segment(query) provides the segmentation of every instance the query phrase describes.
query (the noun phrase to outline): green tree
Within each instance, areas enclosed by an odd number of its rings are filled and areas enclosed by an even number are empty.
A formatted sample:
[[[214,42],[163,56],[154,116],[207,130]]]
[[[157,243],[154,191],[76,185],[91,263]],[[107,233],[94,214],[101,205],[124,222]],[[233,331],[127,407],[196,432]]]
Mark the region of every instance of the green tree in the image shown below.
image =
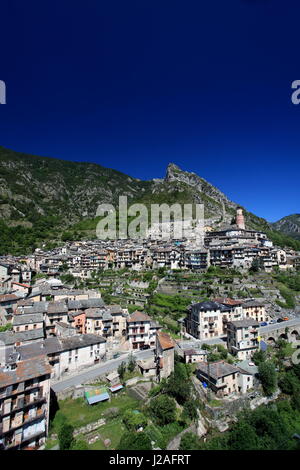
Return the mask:
[[[6,325],[0,327],[0,332],[3,332],[7,331],[12,330],[12,325],[11,323],[7,323]]]
[[[149,408],[152,415],[154,419],[158,424],[163,426],[167,424],[175,421],[176,417],[176,405],[174,399],[173,399],[166,395],[161,395],[151,400]]]
[[[126,365],[124,361],[118,366],[118,367],[117,371],[121,379],[123,379],[126,371]]]
[[[166,389],[167,393],[175,398],[178,402],[178,403],[182,404],[189,399],[191,391],[191,382],[189,374],[189,368],[184,363],[176,362],[174,367],[174,371],[170,376],[167,383]]]
[[[270,361],[265,361],[267,362],[260,363],[258,367],[259,376],[265,395],[270,396],[274,393],[277,387],[277,376],[275,368],[275,365]]]
[[[258,443],[257,435],[254,428],[243,420],[234,425],[233,429],[230,432],[228,443],[231,450],[253,450],[257,449]]]
[[[79,440],[74,440],[71,447],[71,450],[88,450],[88,446],[87,442],[82,439],[77,439]]]
[[[128,431],[123,434],[120,441],[118,447],[117,445],[117,450],[152,450],[151,441],[147,434],[143,432],[136,432]]]
[[[191,399],[189,399],[184,403],[183,410],[183,417],[186,418],[191,419],[192,421],[197,419],[198,415],[197,410],[197,404],[195,400]]]
[[[190,432],[186,432],[182,437],[180,443],[179,450],[199,450],[200,446],[199,439],[196,435]]]
[[[133,372],[136,366],[136,361],[133,355],[131,353],[128,363],[127,368],[129,372]]]
[[[292,371],[288,371],[283,374],[280,378],[279,382],[279,386],[282,392],[287,394],[292,395],[294,394],[296,390],[298,390],[300,386],[300,383],[297,377]]]
[[[262,350],[258,350],[254,352],[252,359],[256,366],[257,366],[261,363],[266,361],[267,357],[266,352]]]
[[[60,427],[58,432],[58,436],[59,446],[60,450],[68,450],[72,447],[73,441],[73,433],[74,429],[73,426],[64,422]]]
[[[132,410],[126,410],[124,413],[123,417],[123,421],[127,429],[130,431],[136,430],[141,427],[145,428],[147,424],[147,419],[143,413],[136,413]]]

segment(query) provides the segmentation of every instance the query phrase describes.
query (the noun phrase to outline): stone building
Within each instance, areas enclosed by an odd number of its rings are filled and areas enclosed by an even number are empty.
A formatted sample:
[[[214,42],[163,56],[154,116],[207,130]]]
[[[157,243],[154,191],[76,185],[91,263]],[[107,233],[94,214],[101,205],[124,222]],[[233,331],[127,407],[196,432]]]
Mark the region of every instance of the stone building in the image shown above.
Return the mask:
[[[157,378],[159,382],[163,378],[168,378],[174,370],[174,350],[175,344],[172,338],[168,334],[158,330],[156,338],[155,360],[157,367]]]
[[[224,361],[219,361],[212,363],[200,363],[197,369],[196,374],[200,381],[210,388],[216,395],[220,397],[224,397],[234,393],[238,393],[238,378],[239,372],[238,368]]]
[[[39,449],[44,444],[48,432],[49,414],[50,384],[50,380],[51,368],[44,354],[39,356],[28,360],[12,360],[5,367],[0,369],[0,449],[6,450],[31,449]]]

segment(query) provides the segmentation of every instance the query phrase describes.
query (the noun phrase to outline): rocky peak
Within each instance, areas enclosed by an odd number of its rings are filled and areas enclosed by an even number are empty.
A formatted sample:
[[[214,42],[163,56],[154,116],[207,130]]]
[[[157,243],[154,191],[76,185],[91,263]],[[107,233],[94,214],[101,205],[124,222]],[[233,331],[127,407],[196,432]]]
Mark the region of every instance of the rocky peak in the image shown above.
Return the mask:
[[[190,186],[194,186],[199,191],[203,190],[202,189],[201,182],[201,178],[197,175],[196,174],[191,172],[183,171],[180,167],[173,163],[169,163],[168,167],[167,168],[165,180],[166,182],[170,182],[177,181],[188,184]]]

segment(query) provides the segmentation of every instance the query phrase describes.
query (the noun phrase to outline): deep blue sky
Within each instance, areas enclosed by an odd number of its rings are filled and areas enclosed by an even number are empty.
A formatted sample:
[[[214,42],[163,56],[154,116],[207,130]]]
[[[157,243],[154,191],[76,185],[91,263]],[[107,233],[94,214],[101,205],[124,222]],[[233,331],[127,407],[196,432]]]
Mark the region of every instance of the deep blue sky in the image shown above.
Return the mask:
[[[7,85],[7,105],[0,105],[0,145],[23,152],[72,160],[96,162],[142,179],[164,176],[167,163],[174,162],[183,168],[197,173],[221,189],[232,199],[272,222],[291,213],[300,212],[299,176],[300,172],[300,107],[291,103],[291,82],[300,78],[299,30],[300,26],[300,0],[205,0],[121,0],[86,0],[82,2],[74,0],[1,0],[1,46],[0,77]]]

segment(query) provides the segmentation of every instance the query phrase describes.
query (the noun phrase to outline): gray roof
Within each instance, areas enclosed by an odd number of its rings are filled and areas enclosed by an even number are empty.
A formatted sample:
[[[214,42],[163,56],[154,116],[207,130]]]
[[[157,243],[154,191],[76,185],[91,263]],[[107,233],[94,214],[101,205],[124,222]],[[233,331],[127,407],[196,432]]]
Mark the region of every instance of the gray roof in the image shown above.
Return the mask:
[[[213,301],[205,301],[200,303],[192,304],[193,309],[194,307],[198,311],[217,310],[228,310],[228,307]]]
[[[102,298],[91,298],[91,299],[71,300],[68,301],[68,308],[71,310],[79,309],[98,308],[104,307],[104,302]]]
[[[254,375],[258,374],[258,368],[256,365],[252,366],[249,366],[249,362],[252,362],[248,360],[246,360],[239,362],[236,366],[240,369],[241,373],[245,373],[249,374]]]
[[[104,309],[92,308],[90,308],[85,311],[86,317],[87,318],[102,319],[103,315],[105,311]]]
[[[8,331],[4,332],[0,332],[0,342],[2,342],[6,345],[10,345],[14,344],[18,342],[23,342],[36,340],[44,338],[44,331],[41,327],[40,329],[35,329],[26,331],[18,332],[14,332]]]
[[[120,305],[114,304],[112,305],[106,305],[106,307],[110,312],[112,314],[121,313],[122,315],[123,311]]]
[[[13,320],[13,325],[15,326],[27,324],[31,324],[43,322],[43,315],[40,313],[36,313],[34,314],[20,314],[14,315]]]
[[[66,304],[62,302],[58,302],[54,301],[48,303],[47,314],[66,313],[68,312],[68,308]]]
[[[59,338],[60,344],[61,342],[62,350],[64,350],[75,349],[91,345],[101,343],[106,343],[106,340],[102,337],[98,335],[90,334],[82,334],[84,335],[79,335],[63,338]]]
[[[18,310],[27,314],[46,313],[47,311],[48,302],[42,301],[38,301],[40,302],[33,302],[33,305],[31,306],[18,306]]]
[[[77,349],[95,344],[102,343],[106,343],[106,340],[102,337],[98,335],[90,334],[83,335],[78,335],[66,337],[50,337],[45,339],[41,342],[37,343],[28,344],[17,347],[17,351],[21,354],[21,358],[25,359],[39,355],[42,353],[47,355],[65,351],[72,349]]]
[[[259,322],[254,319],[248,318],[240,320],[238,320],[229,322],[229,324],[231,324],[237,328],[247,327],[254,326],[259,326]]]
[[[238,372],[238,368],[224,361],[219,361],[217,362],[211,363],[209,364],[205,362],[199,364],[197,370],[201,373],[203,373],[208,376],[216,380],[219,378]],[[208,374],[208,370],[209,368],[209,372]]]
[[[46,354],[50,354],[55,353],[61,351],[61,346],[58,337],[49,337],[40,342],[36,342],[34,343],[21,345],[16,348],[20,354],[22,359],[26,359],[40,355],[41,353]]]
[[[247,301],[243,303],[243,307],[260,307],[264,306],[264,302],[262,302],[255,300],[250,300],[252,301]]]

